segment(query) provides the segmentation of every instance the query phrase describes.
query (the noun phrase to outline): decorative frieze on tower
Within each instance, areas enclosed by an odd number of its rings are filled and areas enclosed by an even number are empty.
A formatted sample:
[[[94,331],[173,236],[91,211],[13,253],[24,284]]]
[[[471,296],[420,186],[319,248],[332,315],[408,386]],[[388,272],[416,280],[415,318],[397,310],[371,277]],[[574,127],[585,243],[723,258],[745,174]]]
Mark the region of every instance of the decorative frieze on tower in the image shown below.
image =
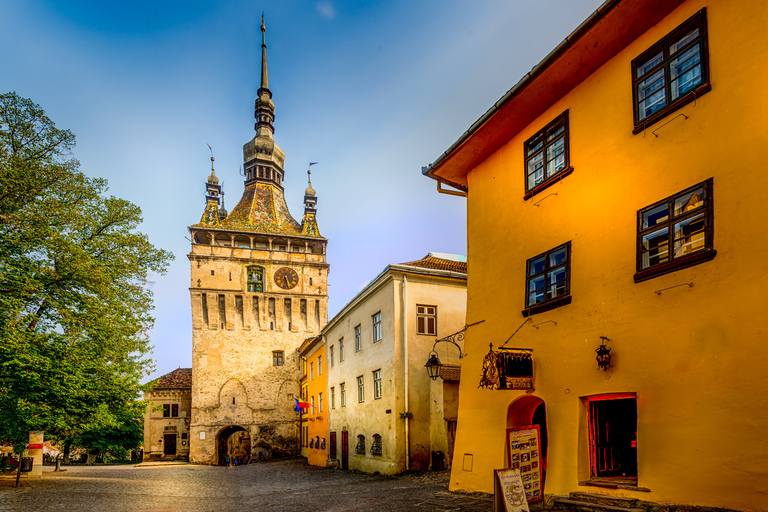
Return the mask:
[[[327,284],[326,239],[321,236],[316,221],[316,194],[310,183],[305,193],[305,212],[301,225],[292,217],[285,200],[283,186],[285,155],[273,139],[275,106],[268,85],[265,34],[266,29],[262,19],[262,54],[261,81],[255,104],[256,134],[243,148],[245,179],[243,196],[228,215],[219,200],[223,195],[213,168],[206,184],[206,205],[202,221],[189,227],[192,243],[190,254],[193,344],[192,415],[190,430],[190,461],[205,464],[224,464],[227,457],[269,458],[276,454],[296,453],[300,450],[298,424],[293,398],[299,396],[299,366],[297,350],[304,339],[318,334],[327,320]]]

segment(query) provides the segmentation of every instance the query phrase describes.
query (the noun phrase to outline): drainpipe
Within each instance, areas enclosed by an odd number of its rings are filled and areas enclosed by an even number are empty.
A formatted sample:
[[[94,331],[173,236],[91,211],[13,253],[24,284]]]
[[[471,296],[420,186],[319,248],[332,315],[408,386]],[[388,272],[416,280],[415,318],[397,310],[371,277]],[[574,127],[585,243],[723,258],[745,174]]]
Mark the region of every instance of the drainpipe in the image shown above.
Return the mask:
[[[404,273],[403,278],[403,303],[402,307],[403,313],[403,332],[404,354],[404,377],[405,389],[404,393],[405,401],[404,421],[405,435],[405,448],[406,470],[410,470],[410,452],[409,421],[410,416],[409,409],[409,376],[408,341],[407,316],[408,312],[407,305],[407,277]]]

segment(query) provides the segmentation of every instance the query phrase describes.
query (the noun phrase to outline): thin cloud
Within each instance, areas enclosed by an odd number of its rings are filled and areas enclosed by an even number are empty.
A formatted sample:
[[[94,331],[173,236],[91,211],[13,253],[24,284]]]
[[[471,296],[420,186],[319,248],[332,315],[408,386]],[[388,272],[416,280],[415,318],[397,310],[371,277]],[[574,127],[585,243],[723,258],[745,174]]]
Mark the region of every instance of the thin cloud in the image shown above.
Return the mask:
[[[336,12],[334,6],[329,2],[320,2],[316,4],[316,8],[319,14],[323,17],[328,20],[332,20],[336,17]]]

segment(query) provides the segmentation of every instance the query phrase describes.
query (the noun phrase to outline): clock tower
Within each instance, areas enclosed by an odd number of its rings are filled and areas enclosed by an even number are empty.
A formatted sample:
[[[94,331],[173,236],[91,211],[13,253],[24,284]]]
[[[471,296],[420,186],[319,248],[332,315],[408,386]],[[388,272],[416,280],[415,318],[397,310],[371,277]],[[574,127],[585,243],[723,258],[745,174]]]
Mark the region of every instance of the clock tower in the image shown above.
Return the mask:
[[[223,464],[237,460],[241,462],[299,452],[299,426],[293,398],[299,398],[299,347],[306,338],[318,335],[327,320],[327,284],[326,239],[320,235],[316,219],[316,193],[309,182],[304,198],[305,210],[301,224],[291,216],[284,196],[285,154],[273,140],[275,109],[268,83],[264,22],[262,18],[262,48],[261,81],[255,102],[255,137],[243,146],[245,182],[241,200],[228,214],[219,203],[222,193],[213,165],[206,183],[206,204],[201,220],[188,228],[192,242],[190,254],[193,340],[192,401],[189,435],[190,462],[206,464]]]

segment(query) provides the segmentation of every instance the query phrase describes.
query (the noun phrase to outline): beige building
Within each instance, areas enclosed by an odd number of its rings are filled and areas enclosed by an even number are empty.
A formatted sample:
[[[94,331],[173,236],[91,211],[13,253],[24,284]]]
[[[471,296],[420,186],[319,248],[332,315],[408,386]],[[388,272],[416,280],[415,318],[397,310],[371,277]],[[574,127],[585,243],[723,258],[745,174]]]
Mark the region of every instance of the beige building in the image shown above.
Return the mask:
[[[431,253],[421,260],[402,264],[391,264],[357,295],[322,329],[326,350],[328,421],[328,456],[330,464],[347,469],[394,474],[410,469],[427,469],[431,463],[431,452],[442,452],[443,457],[436,461],[439,466],[450,460],[458,408],[458,373],[461,341],[456,345],[434,342],[464,329],[466,301],[466,262],[462,257]],[[451,365],[451,370],[445,372],[446,379],[430,380],[425,365],[434,346],[442,362]]]
[[[299,360],[297,350],[305,338],[318,334],[327,317],[327,287],[326,239],[321,236],[315,219],[317,199],[310,182],[304,197],[304,216],[300,224],[291,216],[284,195],[283,184],[285,155],[273,139],[274,105],[268,85],[266,50],[263,25],[261,84],[255,104],[256,136],[243,147],[245,183],[242,198],[229,215],[220,203],[221,189],[213,168],[206,184],[206,205],[200,222],[189,227],[192,243],[190,254],[193,345],[192,410],[190,462],[225,465],[228,457],[242,462],[299,452],[299,428],[294,399],[299,396]]]
[[[191,396],[192,368],[180,368],[160,377],[157,384],[143,396],[149,402],[144,419],[144,460],[173,460],[179,458],[185,459],[189,457],[189,431],[191,415]]]

